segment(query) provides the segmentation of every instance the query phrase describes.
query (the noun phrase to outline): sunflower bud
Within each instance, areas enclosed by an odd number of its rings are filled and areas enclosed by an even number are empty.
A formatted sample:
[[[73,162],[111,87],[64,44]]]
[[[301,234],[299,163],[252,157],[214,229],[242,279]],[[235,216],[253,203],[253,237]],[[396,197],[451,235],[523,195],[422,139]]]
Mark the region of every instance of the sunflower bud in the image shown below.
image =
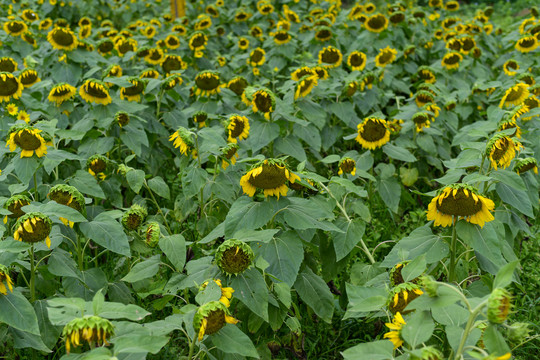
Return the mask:
[[[503,288],[496,288],[491,294],[488,300],[487,318],[491,323],[500,324],[504,322],[507,319],[511,309],[511,296],[509,292]]]
[[[531,331],[531,330],[528,323],[526,323],[516,322],[507,328],[507,338],[514,343],[520,343],[528,337]]]
[[[114,333],[114,326],[109,320],[96,316],[90,316],[88,315],[81,318],[75,318],[65,325],[62,334],[66,342],[66,350],[68,354],[72,346],[77,347],[82,345],[81,340],[86,341],[91,346],[95,345],[100,346],[104,344],[108,345],[108,340]]]
[[[147,210],[138,204],[134,204],[127,212],[125,212],[122,218],[122,223],[125,229],[133,231],[138,229],[144,221],[147,215]]]
[[[201,342],[205,334],[210,335],[215,333],[228,323],[235,324],[239,321],[229,315],[227,307],[222,303],[218,301],[211,301],[201,306],[196,313],[193,320],[193,326],[196,332],[198,332],[198,338]]]
[[[38,212],[31,212],[33,213],[28,213],[20,217],[15,225],[15,231],[13,235],[15,240],[30,243],[36,243],[45,240],[49,249],[51,244],[49,236],[52,226],[52,222],[48,216]]]
[[[159,242],[160,236],[160,228],[158,223],[156,222],[149,222],[147,226],[145,234],[145,241],[147,245],[147,246],[152,247],[152,248],[157,246]]]
[[[443,356],[441,352],[437,349],[433,347],[429,346],[430,347],[424,347],[421,351],[421,356],[419,357],[412,354],[411,355],[410,359],[413,360],[442,360]]]
[[[279,353],[281,349],[281,344],[278,342],[274,340],[270,341],[267,344],[268,349],[269,349],[273,356],[277,356]]]
[[[436,281],[432,276],[428,275],[424,275],[418,278],[420,283],[419,284],[422,286],[429,297],[437,297],[438,295],[437,293],[438,285]]]
[[[130,118],[128,113],[122,111],[115,113],[115,119],[119,126],[122,127],[123,127],[129,124]]]
[[[216,263],[221,270],[229,275],[236,275],[242,273],[250,267],[254,258],[254,254],[251,248],[245,243],[236,239],[230,239],[221,244],[217,249],[215,257]]]
[[[391,290],[390,296],[388,304],[389,310],[394,314],[398,312],[404,314],[405,314],[411,311],[404,311],[408,304],[418,297],[424,293],[417,284],[409,282],[398,285]]]

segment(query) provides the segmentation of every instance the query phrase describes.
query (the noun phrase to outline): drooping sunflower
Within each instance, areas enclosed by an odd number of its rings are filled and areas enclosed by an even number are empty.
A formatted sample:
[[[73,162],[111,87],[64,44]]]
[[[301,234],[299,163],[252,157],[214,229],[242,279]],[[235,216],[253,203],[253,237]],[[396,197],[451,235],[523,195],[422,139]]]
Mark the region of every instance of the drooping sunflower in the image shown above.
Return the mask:
[[[208,41],[208,38],[204,33],[200,32],[196,32],[191,35],[191,36],[188,42],[188,44],[191,50],[196,51],[202,50],[205,48]]]
[[[305,76],[316,75],[317,75],[315,71],[311,68],[306,66],[302,66],[302,67],[295,69],[291,74],[291,79],[295,81],[298,81]]]
[[[187,64],[183,61],[181,56],[177,55],[166,55],[162,63],[161,62],[161,66],[167,77],[171,72],[182,70],[187,67]]]
[[[396,58],[397,52],[398,51],[388,46],[386,48],[382,49],[380,49],[379,54],[375,57],[376,66],[384,68],[386,65],[391,64]]]
[[[502,131],[510,129],[515,129],[515,132],[513,134],[509,135],[511,137],[516,136],[517,138],[521,138],[521,130],[519,126],[517,124],[515,119],[519,117],[519,113],[524,113],[528,110],[523,106],[519,106],[521,107],[518,107],[518,113],[513,115],[507,116],[500,121],[498,125],[498,131]]]
[[[342,54],[340,50],[332,46],[328,46],[318,52],[318,63],[325,66],[329,68],[334,68],[340,66],[342,62]]]
[[[165,90],[170,90],[174,88],[175,86],[180,85],[184,82],[180,74],[172,74],[165,79],[162,85]]]
[[[423,294],[423,292],[420,287],[420,286],[412,282],[404,282],[393,287],[390,293],[388,304],[389,311],[394,314],[398,313],[405,314],[411,312],[403,310],[415,299]]]
[[[461,61],[463,60],[463,56],[458,52],[453,51],[448,53],[444,55],[443,59],[441,61],[442,66],[448,69],[449,70],[454,69],[458,69]]]
[[[221,147],[222,157],[223,155],[222,163],[222,167],[225,171],[229,165],[230,164],[234,165],[235,164],[238,157],[238,152],[239,146],[235,143],[231,142],[226,146],[222,148]]]
[[[206,122],[208,119],[209,118],[208,113],[207,113],[204,111],[199,111],[195,113],[192,118],[195,124],[197,124],[198,128],[201,128],[207,126]]]
[[[504,63],[503,68],[504,72],[509,76],[512,76],[516,74],[519,69],[519,65],[516,60],[512,59],[508,60]]]
[[[422,107],[429,103],[433,103],[435,100],[434,95],[430,91],[424,90],[419,90],[415,95],[415,102],[420,109]]]
[[[364,22],[365,28],[371,32],[378,33],[379,33],[385,30],[388,26],[388,20],[383,14],[377,13],[367,18],[368,19]]]
[[[143,70],[139,76],[142,79],[158,79],[160,74],[159,73],[157,70],[150,68]]]
[[[528,85],[529,86],[533,87],[536,83],[535,76],[532,74],[528,72],[524,72],[526,73],[522,73],[517,76],[517,81]],[[540,94],[535,94],[538,95]]]
[[[18,65],[17,63],[13,58],[9,57],[1,57],[0,60],[0,72],[7,72],[12,73],[18,70]]]
[[[529,85],[524,83],[519,83],[506,90],[505,94],[503,96],[499,105],[500,108],[507,107],[513,105],[520,105],[527,99],[529,95],[529,91],[528,89]]]
[[[22,91],[24,88],[23,84],[19,80],[19,79],[12,74],[8,72],[3,72],[3,70],[0,74],[0,103],[6,101],[4,102],[9,102],[11,98],[15,99],[19,99],[22,94]]]
[[[327,70],[324,66],[314,66],[316,67],[312,67],[312,69],[316,74],[317,75],[319,80],[324,80],[329,78],[329,74]]]
[[[222,283],[220,279],[213,279],[214,283],[218,285],[221,291],[221,295],[219,301],[220,302],[228,308],[229,306],[230,308],[230,300],[232,297],[233,292],[234,294],[234,289],[231,287],[223,287]],[[201,285],[199,289],[199,292],[204,290],[208,285],[210,281],[209,279],[202,284]]]
[[[4,23],[3,28],[4,30],[7,34],[15,37],[16,36],[22,35],[24,33],[28,30],[28,26],[22,21],[15,20],[11,20]]]
[[[367,61],[367,57],[365,53],[358,51],[354,51],[348,56],[347,63],[352,71],[362,71],[365,67]]]
[[[222,272],[230,276],[241,274],[251,267],[253,260],[255,256],[250,246],[242,241],[235,239],[228,239],[220,245],[216,251],[215,258],[215,262]]]
[[[428,206],[427,215],[427,220],[430,221],[434,220],[434,226],[442,226],[444,227],[452,225],[452,217],[454,217],[456,222],[460,217],[473,224],[478,224],[481,228],[486,223],[495,219],[491,213],[495,206],[493,201],[478,194],[478,191],[470,185],[461,184],[451,184],[438,191],[438,195],[434,197]]]
[[[120,111],[116,113],[114,117],[115,120],[121,128],[128,125],[130,121],[130,119],[129,114],[123,111]]]
[[[386,120],[381,118],[373,117],[368,117],[361,123],[357,125],[358,130],[358,134],[355,139],[363,148],[373,150],[386,144],[390,139],[390,132],[388,128],[388,124]]]
[[[39,157],[41,157],[47,154],[47,143],[43,137],[39,134],[43,131],[27,125],[15,125],[10,130],[8,139],[6,143],[6,147],[9,146],[10,152],[14,152],[17,148],[21,148],[21,158],[26,157],[32,157],[34,153]]]
[[[416,129],[417,133],[423,131],[423,128],[429,128],[430,126],[430,120],[431,122],[432,118],[430,115],[425,112],[416,112],[412,117],[412,121],[414,122]]]
[[[198,340],[202,341],[205,335],[210,335],[215,333],[227,324],[235,324],[239,321],[230,316],[226,305],[219,301],[211,301],[201,306],[196,313],[193,320],[193,325],[194,329],[198,335]]]
[[[126,230],[133,231],[139,229],[145,220],[148,214],[146,208],[137,204],[133,204],[128,211],[125,212],[122,217],[122,224]]]
[[[126,87],[122,87],[120,90],[120,98],[125,99],[129,101],[140,101],[141,96],[144,92],[145,86],[145,81],[140,79],[136,77],[130,77],[126,80],[132,84],[132,86]]]
[[[534,51],[539,46],[539,42],[537,38],[534,36],[525,36],[520,39],[516,42],[515,49],[523,53],[526,53]]]
[[[528,98],[524,100],[523,104],[524,108],[525,106],[528,112],[532,110],[540,107],[540,101],[535,95],[531,94]],[[529,121],[534,117],[540,116],[537,113],[537,115],[524,117],[521,119],[524,121]]]
[[[204,14],[200,14],[197,19],[197,20],[194,25],[194,29],[198,31],[207,29],[212,26],[212,21],[210,17],[208,15]]]
[[[257,67],[262,65],[265,63],[266,59],[265,55],[266,53],[263,48],[257,47],[256,49],[252,50],[248,59],[247,58],[247,62],[250,66],[255,67]]]
[[[227,141],[233,143],[237,143],[237,141],[246,139],[249,135],[250,126],[248,118],[246,116],[242,116],[237,114],[234,114],[229,117],[226,129],[227,129],[228,133],[228,137]]]
[[[401,331],[403,327],[406,323],[401,315],[398,311],[394,316],[392,323],[384,323],[391,331],[384,334],[384,338],[390,340],[394,345],[394,349],[396,349],[403,345],[404,341],[401,336]]]
[[[194,93],[199,96],[209,96],[220,92],[220,77],[219,73],[215,71],[206,70],[197,74],[193,88]]]
[[[107,85],[100,81],[96,79],[87,79],[79,89],[79,94],[85,101],[89,103],[93,102],[97,104],[107,105],[112,102]]]
[[[129,38],[125,39],[119,39],[121,40],[115,42],[115,47],[117,51],[117,52],[121,57],[125,55],[128,52],[136,52],[137,50],[137,46],[138,44],[136,40],[132,38]]]
[[[44,19],[40,22],[39,27],[40,30],[46,30],[51,27],[53,22],[52,21],[50,18],[45,18],[47,19]]]
[[[47,247],[50,248],[51,242],[49,236],[52,226],[52,222],[48,216],[38,212],[31,212],[19,217],[14,227],[16,229],[13,234],[15,240],[28,243],[36,243],[45,240]]]
[[[234,92],[236,95],[241,96],[244,92],[245,88],[249,85],[246,79],[241,76],[236,76],[227,83],[227,88]]]
[[[164,53],[162,49],[158,48],[150,48],[149,50],[148,48],[148,52],[144,57],[145,61],[152,65],[159,65],[164,59]]]
[[[74,33],[70,29],[62,27],[55,27],[47,34],[47,39],[53,48],[60,50],[66,51],[70,51],[76,48],[78,40]]]
[[[444,6],[446,11],[458,11],[460,6],[458,1],[452,0],[447,2],[446,2]]]
[[[251,103],[253,112],[258,112],[258,111],[262,112],[265,118],[269,121],[271,113],[275,110],[275,95],[268,89],[264,88],[259,90],[258,90],[252,94],[252,99]]]
[[[0,265],[0,294],[5,295],[7,295],[7,291],[9,288],[10,292],[13,292],[13,282],[9,275],[9,271],[7,267],[1,264]]]
[[[436,82],[436,77],[434,71],[430,67],[426,66],[420,66],[417,73],[418,77],[427,83],[432,84]]]
[[[338,168],[339,168],[338,175],[341,175],[345,173],[350,174],[354,176],[356,172],[356,164],[355,160],[349,157],[344,157],[339,161]]]
[[[49,93],[48,98],[49,102],[55,102],[57,106],[60,106],[63,102],[72,98],[76,93],[77,89],[69,84],[65,83],[61,83],[54,86]]]
[[[314,75],[306,75],[300,79],[296,85],[296,87],[294,99],[296,100],[301,97],[304,97],[308,95],[318,83],[318,76],[313,74]]]
[[[389,19],[392,24],[398,24],[404,21],[405,19],[405,13],[402,11],[395,11],[390,15]]]
[[[538,174],[538,164],[536,159],[532,157],[528,157],[521,159],[517,159],[515,164],[514,167],[514,171],[519,175],[528,171],[532,169],[535,174]]]
[[[321,42],[323,42],[327,41],[331,39],[333,34],[331,28],[327,26],[322,26],[318,28],[315,33],[315,39]]]
[[[496,170],[499,168],[504,169],[508,167],[516,155],[516,151],[519,151],[523,146],[519,141],[515,140],[508,136],[501,134],[497,134],[493,136],[487,144],[485,153],[489,157],[492,167]]]
[[[47,196],[49,199],[53,200],[58,203],[69,207],[79,212],[84,215],[86,214],[85,201],[83,196],[75,187],[63,184],[58,184],[51,188]],[[60,220],[67,226],[73,227],[74,223],[60,216]]]
[[[179,148],[181,154],[186,155],[193,150],[193,145],[194,145],[191,132],[189,132],[185,127],[179,127],[178,130],[169,137],[169,141],[172,141],[174,148]]]
[[[280,31],[276,31],[273,35],[274,41],[277,45],[282,45],[287,43],[291,41],[292,37],[290,33],[286,30],[278,30]]]
[[[22,207],[30,204],[31,200],[29,197],[23,194],[18,194],[10,197],[4,204],[4,208],[8,210],[11,214],[5,216],[3,220],[4,224],[6,224],[9,218],[16,219],[26,214],[22,211]]]
[[[26,88],[30,87],[41,80],[38,75],[36,71],[32,69],[24,69],[19,76],[19,80],[24,87]]]
[[[476,43],[473,37],[469,36],[464,36],[466,37],[462,37],[459,41],[461,42],[461,47],[460,51],[464,54],[466,55],[470,53],[476,46]]]
[[[240,183],[244,193],[253,198],[257,189],[262,189],[265,196],[278,196],[278,200],[280,196],[286,196],[288,191],[287,181],[293,183],[300,178],[289,170],[284,162],[278,159],[266,159],[252,166],[248,173],[241,177]]]
[[[65,325],[62,334],[65,340],[66,351],[69,355],[72,346],[77,347],[82,346],[81,342],[84,341],[88,343],[90,347],[108,345],[108,340],[114,333],[114,326],[109,320],[96,316],[85,315],[83,318],[75,318]]]

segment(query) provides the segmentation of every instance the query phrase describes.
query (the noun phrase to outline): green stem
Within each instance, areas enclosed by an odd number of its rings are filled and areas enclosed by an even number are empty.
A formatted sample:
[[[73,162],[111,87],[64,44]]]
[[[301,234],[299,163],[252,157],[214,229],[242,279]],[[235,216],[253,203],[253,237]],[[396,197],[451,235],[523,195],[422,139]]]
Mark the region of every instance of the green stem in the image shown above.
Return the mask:
[[[158,100],[156,108],[156,120],[160,121],[159,120],[159,116],[161,105],[162,98],[164,94],[164,90],[160,90],[159,97],[158,95]]]
[[[172,232],[170,228],[167,220],[166,217],[158,203],[152,191],[148,185],[148,184],[145,178],[144,181],[144,185],[147,190],[149,193],[155,206],[157,207],[158,212],[163,218],[164,224],[170,234],[172,234]]]
[[[37,169],[33,176],[34,182],[34,201],[38,202],[39,200],[38,188],[37,181]]]
[[[479,313],[485,305],[487,301],[488,300],[485,300],[477,306],[469,316],[469,317],[458,348],[455,355],[454,360],[461,360],[466,341],[473,326],[475,320]]]
[[[35,267],[34,248],[34,244],[32,244],[30,250],[31,271],[30,278],[30,290],[31,302],[33,303],[35,300]]]
[[[455,282],[455,269],[456,261],[457,243],[456,224],[456,220],[454,216],[453,220],[452,231],[452,237],[450,251],[450,261],[449,268],[448,281],[451,282]]]
[[[192,359],[194,351],[195,345],[197,339],[195,336],[194,339],[190,342],[188,355],[187,359],[190,360]]]

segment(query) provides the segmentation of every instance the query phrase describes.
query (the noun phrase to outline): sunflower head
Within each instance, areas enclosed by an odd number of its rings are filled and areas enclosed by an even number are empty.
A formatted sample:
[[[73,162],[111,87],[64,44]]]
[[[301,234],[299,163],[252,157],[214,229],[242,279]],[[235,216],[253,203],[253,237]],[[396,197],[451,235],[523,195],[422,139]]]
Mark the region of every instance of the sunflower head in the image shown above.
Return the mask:
[[[12,152],[19,148],[21,149],[21,157],[32,157],[34,153],[39,157],[41,157],[47,154],[47,142],[41,134],[42,131],[27,125],[15,125],[10,130],[6,146],[9,146],[10,152]]]
[[[254,254],[250,246],[242,241],[235,239],[229,239],[222,243],[218,248],[216,252],[215,259],[217,266],[225,273],[230,276],[233,275],[237,275],[242,273],[251,267],[254,258]]]
[[[265,197],[270,196],[286,196],[288,191],[287,182],[293,183],[300,178],[289,170],[283,160],[277,159],[266,159],[252,166],[246,175],[242,176],[240,183],[244,192],[251,197],[253,197],[257,189],[263,190]]]
[[[129,101],[139,101],[144,91],[146,84],[146,80],[143,80],[137,77],[130,77],[126,80],[132,84],[132,86],[126,87],[122,87],[120,91],[120,98],[125,99]]]
[[[254,92],[251,97],[252,98],[251,102],[252,108],[255,113],[259,111],[263,113],[265,118],[268,119],[270,118],[270,114],[275,110],[275,97],[274,93],[270,90],[266,88],[262,88]]]
[[[223,147],[220,149],[223,157],[222,164],[222,168],[225,169],[230,165],[228,164],[235,164],[238,157],[238,152],[239,146],[234,142],[230,142],[227,146]]]
[[[511,137],[515,136],[519,138],[521,137],[521,128],[517,125],[516,120],[523,113],[527,112],[527,107],[521,106],[515,109],[510,116],[505,117],[499,122],[498,127],[498,131],[502,131],[510,129],[515,129],[514,133],[507,136]]]
[[[318,77],[319,80],[325,80],[329,78],[329,74],[327,69],[323,66],[314,66],[316,67],[312,67],[312,69]]]
[[[538,166],[537,161],[535,158],[531,157],[521,159],[517,159],[515,164],[514,166],[514,170],[516,173],[521,174],[531,170],[536,174],[538,174]]]
[[[332,46],[327,46],[319,52],[318,57],[318,62],[319,64],[329,68],[334,68],[340,66],[342,61],[342,54],[340,50]]]
[[[56,103],[57,106],[59,106],[65,101],[72,98],[76,93],[76,88],[66,83],[59,83],[53,87],[49,93],[48,97],[48,101]]]
[[[109,159],[102,155],[97,154],[92,156],[88,159],[86,163],[86,167],[89,173],[95,177],[99,177],[101,179],[105,179],[106,175],[105,173],[108,169],[110,165]]]
[[[161,66],[165,74],[167,75],[173,72],[185,69],[187,68],[187,64],[183,61],[181,56],[177,55],[166,55],[162,63],[161,62]]]
[[[149,222],[146,228],[145,233],[145,241],[146,245],[152,248],[156,247],[158,245],[160,238],[161,233],[159,225],[157,222]]]
[[[370,32],[379,33],[385,30],[388,26],[388,20],[383,14],[377,13],[369,17],[368,17],[364,23],[366,29],[370,31]]]
[[[66,27],[55,27],[47,34],[47,39],[53,48],[60,50],[66,51],[70,51],[76,48],[78,40],[74,33],[70,29]]]
[[[208,41],[208,37],[203,33],[199,31],[198,31],[194,33],[193,33],[190,38],[188,42],[188,44],[191,50],[195,51],[202,50],[205,48]]]
[[[170,90],[174,88],[175,86],[180,85],[184,82],[180,74],[172,74],[166,78],[162,84],[162,87],[166,90]]]
[[[315,39],[321,42],[323,42],[327,41],[331,39],[333,34],[331,28],[327,26],[322,26],[318,28],[317,29],[315,33]]]
[[[29,197],[23,194],[18,194],[12,196],[8,199],[4,205],[4,208],[10,211],[12,213],[7,217],[14,218],[18,218],[24,215],[24,213],[21,208],[24,206],[29,205],[31,200]]]
[[[0,294],[5,295],[7,295],[7,291],[9,288],[10,292],[13,292],[13,283],[9,275],[9,269],[5,266],[1,264],[0,265]]]
[[[388,46],[386,48],[382,49],[380,49],[379,54],[375,57],[376,66],[380,67],[384,67],[389,64],[391,64],[396,58],[397,52],[398,51]]]
[[[132,231],[137,230],[141,226],[145,219],[147,215],[147,209],[137,204],[133,204],[128,211],[124,212],[122,219],[122,223],[125,229]]]
[[[14,227],[16,229],[13,235],[15,240],[30,243],[40,242],[45,240],[48,247],[51,245],[49,236],[52,226],[52,222],[48,216],[38,212],[31,212],[19,217]]]
[[[310,74],[312,75],[306,75],[300,79],[296,85],[295,98],[295,100],[301,97],[304,97],[308,95],[318,83],[318,76],[314,74]]]
[[[436,76],[433,69],[431,67],[425,66],[420,66],[417,72],[417,76],[422,80],[427,83],[432,84],[436,82]]]
[[[401,331],[403,327],[406,323],[403,318],[400,312],[396,312],[394,316],[392,323],[388,323],[384,324],[391,330],[384,334],[384,338],[390,340],[393,344],[395,349],[403,345],[404,341],[401,335]]]
[[[13,58],[9,57],[3,57],[1,58],[0,59],[0,72],[7,72],[12,73],[16,71],[17,71],[18,65],[18,64]]]
[[[96,79],[87,79],[81,86],[79,90],[79,95],[86,101],[90,103],[93,102],[99,104],[105,105],[110,104],[112,100],[109,94],[109,89],[107,85],[101,81]]]
[[[499,107],[514,105],[518,105],[522,104],[529,95],[529,91],[528,89],[529,85],[525,83],[518,83],[511,87],[506,91],[501,100]]]
[[[528,85],[529,87],[533,87],[536,83],[535,76],[532,74],[528,72],[524,72],[526,73],[519,74],[517,77],[517,81],[524,84]]]
[[[478,191],[473,187],[469,185],[459,183],[449,185],[438,191],[438,195],[434,197],[428,206],[427,217],[428,221],[434,220],[434,225],[445,227],[451,225],[454,217],[454,222],[463,217],[468,222],[479,225],[483,227],[485,223],[495,219],[491,213],[494,209],[495,205],[493,201],[478,194]]]
[[[97,45],[97,51],[103,56],[109,55],[115,47],[115,46],[114,42],[110,39],[109,38],[105,38],[105,39],[100,40]]]
[[[504,322],[508,317],[511,311],[512,303],[511,305],[512,296],[508,291],[503,288],[496,288],[490,295],[488,300],[487,315],[488,320],[492,323],[496,324],[500,324]]]
[[[22,85],[26,88],[30,87],[41,80],[38,75],[38,74],[35,70],[31,69],[24,69],[19,76],[19,79]]]
[[[394,266],[390,271],[389,278],[390,276],[390,283],[391,287],[394,287],[405,282],[402,275],[402,271],[405,266],[411,262],[409,261],[402,261]],[[417,284],[419,280],[420,279],[416,278],[410,281],[413,282],[411,283]]]
[[[422,111],[416,113],[412,116],[412,120],[416,126],[416,130],[419,132],[423,131],[423,128],[429,128],[430,126],[431,121],[435,119],[426,112]]]
[[[350,174],[354,176],[356,172],[356,164],[355,160],[349,157],[343,157],[339,162],[338,166],[339,170],[338,174],[341,175],[345,173],[346,174]]]
[[[516,155],[516,151],[518,151],[523,147],[520,142],[509,137],[505,135],[499,133],[492,137],[486,146],[486,154],[489,158],[492,166],[496,171],[499,167],[503,169],[507,168]]]
[[[193,121],[197,124],[199,128],[206,126],[206,120],[208,120],[208,113],[207,113],[204,111],[197,111],[193,116]]]
[[[193,89],[196,95],[205,96],[209,96],[216,93],[220,92],[220,77],[219,73],[215,71],[206,70],[197,74],[195,78],[195,83]]]
[[[121,128],[129,124],[130,119],[129,114],[123,111],[120,111],[115,114],[115,120]]]
[[[248,118],[244,116],[236,114],[229,115],[229,118],[226,127],[228,131],[228,142],[235,143],[239,140],[245,140],[249,135],[250,126]]]
[[[193,319],[193,325],[194,329],[198,334],[198,340],[202,341],[204,335],[210,335],[215,333],[218,331],[228,323],[235,324],[239,321],[230,316],[226,305],[219,301],[211,301],[201,306],[197,311]]]
[[[59,204],[65,205],[71,208],[76,210],[84,215],[86,214],[85,203],[84,197],[81,192],[74,187],[69,185],[59,184],[52,187],[49,191],[48,195],[49,199],[53,200]]]
[[[405,314],[411,311],[404,311],[408,304],[418,297],[424,293],[420,288],[420,286],[411,282],[407,282],[399,284],[392,288],[389,298],[388,303],[389,310],[394,314],[399,312]]]
[[[358,51],[353,51],[348,57],[347,62],[348,66],[354,71],[362,71],[365,67],[367,61],[367,57],[365,53]]]
[[[108,345],[108,340],[114,333],[114,326],[109,320],[96,316],[87,315],[81,318],[75,318],[66,324],[62,332],[62,336],[64,337],[66,344],[66,352],[69,353],[72,346],[77,347],[82,345],[81,342],[84,341],[88,343],[91,347],[96,346]]]
[[[463,60],[463,57],[459,52],[453,51],[446,54],[441,61],[442,66],[450,70],[454,69],[458,69],[461,61]]]
[[[172,141],[174,148],[179,148],[180,152],[184,155],[186,155],[193,150],[194,142],[193,144],[192,133],[184,127],[179,127],[178,130],[169,137],[169,141]]]
[[[16,20],[12,20],[5,22],[3,26],[5,32],[10,35],[13,36],[18,36],[25,33],[27,31],[28,27],[25,22]]]
[[[539,41],[535,36],[529,35],[525,36],[518,40],[515,46],[516,50],[517,50],[523,53],[528,53],[534,51],[539,45]]]
[[[254,67],[263,65],[265,63],[266,59],[265,54],[267,53],[260,47],[255,48],[257,49],[252,50],[248,59],[247,62],[250,66]]]
[[[386,120],[380,118],[374,117],[368,117],[361,123],[357,127],[358,131],[358,135],[355,139],[363,148],[373,150],[387,143],[390,139],[390,132],[388,128],[388,124]]]
[[[18,99],[22,95],[22,91],[25,86],[20,82],[18,78],[11,73],[2,71],[0,74],[0,103],[5,102],[3,101],[9,102],[11,98]]]

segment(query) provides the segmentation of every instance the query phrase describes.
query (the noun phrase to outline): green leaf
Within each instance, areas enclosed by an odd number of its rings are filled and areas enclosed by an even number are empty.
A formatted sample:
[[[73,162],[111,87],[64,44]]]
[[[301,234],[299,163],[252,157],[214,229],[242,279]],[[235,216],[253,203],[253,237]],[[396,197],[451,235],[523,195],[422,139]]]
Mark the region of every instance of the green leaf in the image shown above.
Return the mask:
[[[130,271],[130,272],[120,280],[131,283],[153,277],[157,273],[159,269],[160,262],[159,255],[155,255],[147,260],[136,264]]]
[[[104,302],[101,307],[100,311],[97,315],[107,319],[115,320],[116,319],[125,319],[133,321],[140,321],[145,317],[151,314],[144,309],[138,306],[131,304],[126,305],[121,303],[111,302]]]
[[[85,236],[93,240],[98,244],[112,251],[121,255],[130,256],[130,249],[128,239],[121,224],[114,219],[107,213],[101,213],[95,217],[93,221],[80,224],[80,229]]]
[[[52,352],[44,343],[40,335],[33,334],[15,329],[16,328],[10,328],[11,335],[12,335],[15,349],[28,348],[32,348],[44,352],[48,353]]]
[[[422,274],[426,268],[426,258],[425,254],[422,254],[403,267],[402,271],[401,273],[404,281],[407,282],[411,281]]]
[[[242,196],[236,200],[229,210],[225,222],[225,236],[231,236],[238,231],[242,229],[247,230],[257,229],[265,225],[273,217],[274,213],[271,202],[267,201],[263,202],[256,202],[247,196]]]
[[[321,277],[317,275],[308,267],[305,267],[299,274],[294,286],[300,297],[305,303],[313,309],[315,313],[327,323],[331,322],[334,309],[334,298],[327,285]]]
[[[25,184],[28,184],[37,170],[39,166],[39,160],[36,156],[19,158],[19,156],[15,156],[12,161],[13,161],[14,169],[20,181]]]
[[[78,211],[68,206],[56,203],[55,201],[50,201],[45,204],[32,204],[22,207],[22,210],[27,213],[30,212],[40,212],[51,217],[64,218],[74,222],[87,222],[87,219]]]
[[[377,189],[382,199],[387,206],[392,212],[397,213],[399,205],[401,194],[401,186],[395,178],[391,177],[387,178],[383,178],[377,182]]]
[[[253,267],[238,275],[231,280],[231,287],[235,290],[234,297],[236,298],[249,308],[254,313],[263,319],[268,322],[269,319],[268,314],[268,290],[264,278],[257,268]]]
[[[431,337],[435,328],[435,325],[431,317],[427,311],[420,312],[416,310],[411,316],[407,318],[406,323],[401,330],[401,334],[406,343],[410,345],[413,348],[415,348],[423,343],[428,341]]]
[[[299,269],[304,257],[304,251],[302,243],[296,232],[292,231],[288,231],[281,234],[278,238],[274,238],[267,243],[264,243],[256,252],[265,259],[270,265],[265,271],[292,287],[297,277]]]
[[[449,250],[448,245],[437,236],[433,235],[430,226],[423,226],[412,231],[410,235],[402,239],[396,244],[385,258],[381,264],[382,267],[392,267],[399,262],[405,260],[411,260],[425,253],[427,263],[431,264],[443,259],[447,255]]]
[[[353,347],[346,350],[342,353],[344,360],[356,360],[360,359],[379,360],[390,360],[394,359],[393,354],[393,345],[391,341],[387,340],[379,340],[366,343],[361,343]]]
[[[524,183],[522,178],[516,172],[503,169],[499,169],[496,171],[492,171],[490,174],[491,177],[517,190],[526,191],[526,187]]]
[[[48,269],[51,274],[58,276],[73,277],[78,279],[82,281],[82,275],[75,262],[69,253],[58,247],[53,250],[49,259],[48,265]]]
[[[456,304],[450,304],[443,307],[433,307],[431,308],[433,319],[439,323],[443,325],[452,325],[459,326],[465,323],[468,319],[470,314],[468,310]]]
[[[250,145],[253,152],[255,153],[271,142],[279,136],[279,131],[280,129],[278,124],[271,122],[250,121],[250,135],[246,142]]]
[[[388,143],[383,146],[383,151],[390,157],[394,159],[403,161],[408,162],[413,162],[417,161],[416,157],[406,149],[398,146],[396,146],[390,143]]]
[[[365,222],[359,219],[354,219],[349,222],[344,222],[342,226],[340,226],[344,232],[342,233],[334,233],[333,244],[336,256],[336,262],[342,259],[349,254],[356,245],[361,241],[365,231]]]
[[[274,148],[278,151],[285,155],[288,155],[293,157],[299,161],[304,161],[307,159],[306,154],[303,147],[301,143],[296,136],[290,136],[284,137],[279,137],[275,140],[274,144]]]
[[[519,211],[525,215],[532,218],[534,217],[534,213],[532,207],[531,202],[526,192],[507,185],[503,183],[497,183],[496,190],[501,199],[506,203],[512,206]]]
[[[184,237],[180,234],[173,235],[164,237],[159,240],[159,245],[160,249],[164,252],[168,259],[175,267],[178,271],[182,271],[185,263],[186,257],[186,246]]]
[[[162,197],[166,199],[170,199],[170,191],[168,186],[165,182],[161,177],[158,176],[148,181],[148,186],[157,194]]]
[[[238,356],[247,356],[259,359],[260,358],[257,351],[250,338],[236,326],[228,324],[219,330],[219,331],[211,336],[212,343],[220,350],[229,354],[234,354]]]
[[[498,330],[496,325],[490,325],[484,330],[483,339],[484,343],[488,351],[493,354],[497,354],[501,356],[512,351],[506,342],[504,337]]]
[[[103,307],[103,305],[105,302],[105,298],[103,294],[102,290],[98,290],[100,291],[97,291],[93,298],[92,305],[93,311],[95,315],[100,313]]]
[[[0,323],[4,323],[18,330],[36,335],[40,335],[38,323],[35,311],[29,301],[20,293],[16,289],[13,293],[8,290],[6,295],[0,295]]]
[[[74,177],[69,179],[69,184],[77,188],[81,193],[100,198],[104,199],[105,195],[103,191],[99,185],[96,179],[91,174],[86,171],[82,170],[77,170]]]
[[[346,286],[349,302],[345,318],[365,316],[367,312],[378,311],[386,305],[388,298],[387,289],[381,288],[358,286],[347,284]]]
[[[512,281],[513,275],[517,266],[519,265],[519,261],[515,260],[501,267],[496,276],[493,285],[493,289],[498,288],[503,288],[509,285]]]
[[[140,190],[143,185],[145,177],[145,172],[142,170],[137,169],[133,169],[133,170],[128,171],[126,175],[126,179],[130,187],[134,192],[138,194]]]
[[[140,353],[149,353],[156,354],[169,342],[169,337],[163,336],[155,336],[126,334],[122,336],[116,337],[110,340],[114,345],[114,351],[115,355],[119,354]]]

